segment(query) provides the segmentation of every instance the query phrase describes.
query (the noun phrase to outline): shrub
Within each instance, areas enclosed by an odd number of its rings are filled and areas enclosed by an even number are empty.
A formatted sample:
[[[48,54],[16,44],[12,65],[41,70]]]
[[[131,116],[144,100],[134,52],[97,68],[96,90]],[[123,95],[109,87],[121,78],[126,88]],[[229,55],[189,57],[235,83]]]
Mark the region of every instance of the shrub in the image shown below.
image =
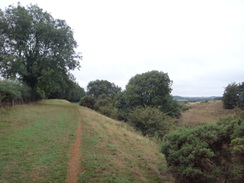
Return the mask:
[[[95,106],[94,104],[94,109],[102,114],[112,118],[116,118],[117,117],[117,113],[115,108],[113,107],[112,98],[109,97],[105,94],[101,94],[103,95],[100,95],[96,101]]]
[[[87,107],[93,109],[94,109],[94,105],[96,101],[94,97],[90,96],[84,96],[86,97],[82,97],[79,104],[81,106]]]
[[[165,155],[168,166],[176,179],[181,183],[190,182],[231,182],[236,183],[244,181],[242,176],[243,170],[243,161],[238,161],[240,154],[240,148],[243,155],[243,146],[240,146],[240,143],[243,143],[244,133],[244,114],[223,119],[216,125],[208,124],[201,125],[191,128],[187,128],[183,127],[171,132],[167,136],[167,143],[163,144],[162,151]]]
[[[13,105],[16,103],[24,103],[28,102],[32,100],[32,92],[31,88],[24,84],[17,81],[7,80],[0,80],[0,106],[3,105]]]
[[[168,116],[159,109],[158,108],[148,107],[142,108],[144,107],[136,107],[129,113],[128,120],[131,125],[135,127],[135,129],[141,131],[143,135],[154,136],[158,137],[158,138],[162,139],[167,132],[174,126],[170,117]]]

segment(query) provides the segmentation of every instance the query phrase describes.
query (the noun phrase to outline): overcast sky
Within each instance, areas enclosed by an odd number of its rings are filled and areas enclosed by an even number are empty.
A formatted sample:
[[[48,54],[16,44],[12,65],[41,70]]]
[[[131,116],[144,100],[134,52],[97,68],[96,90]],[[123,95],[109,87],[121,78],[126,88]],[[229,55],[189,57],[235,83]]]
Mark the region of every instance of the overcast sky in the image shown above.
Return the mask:
[[[41,8],[50,13],[55,19],[64,19],[67,23],[74,31],[74,36],[79,46],[78,51],[82,52],[83,58],[80,71],[73,72],[77,80],[82,87],[86,89],[88,83],[97,79],[110,81],[124,89],[130,78],[136,75],[153,70],[163,71],[168,74],[171,80],[173,80],[172,90],[172,95],[189,96],[222,96],[225,87],[230,83],[235,82],[244,82],[244,0],[67,0],[19,0],[22,5],[36,4]],[[17,5],[18,0],[0,0],[0,7],[3,11],[8,5],[12,4]]]

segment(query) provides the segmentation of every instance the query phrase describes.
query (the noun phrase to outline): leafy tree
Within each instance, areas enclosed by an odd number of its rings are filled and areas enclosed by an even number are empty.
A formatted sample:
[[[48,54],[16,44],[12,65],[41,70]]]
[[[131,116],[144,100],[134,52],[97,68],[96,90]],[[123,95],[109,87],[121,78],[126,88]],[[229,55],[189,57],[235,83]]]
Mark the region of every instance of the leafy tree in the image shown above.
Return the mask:
[[[191,128],[180,128],[177,130],[170,132],[167,136],[167,142],[163,146],[162,151],[165,155],[167,163],[170,169],[177,181],[182,183],[191,182],[201,183],[210,182],[231,182],[236,183],[243,182],[243,163],[238,160],[243,154],[244,130],[244,117],[243,113],[239,115],[222,119],[218,124],[207,124],[201,125]]]
[[[65,83],[69,81],[70,77],[69,71],[79,67],[79,59],[81,59],[80,54],[75,52],[77,44],[73,37],[73,32],[64,20],[54,19],[49,13],[45,12],[36,5],[31,5],[26,8],[18,4],[17,7],[9,6],[4,12],[0,11],[0,75],[5,78],[18,78],[23,81],[34,90],[40,97],[44,97],[63,88],[61,87],[66,85]]]
[[[91,96],[85,96],[81,98],[79,105],[82,106],[87,107],[91,109],[94,109],[94,106],[96,102],[95,98]]]
[[[127,105],[131,108],[133,108],[139,106],[144,107],[149,106],[158,108],[162,111],[174,117],[179,117],[180,115],[180,108],[176,102],[173,102],[173,98],[170,96],[171,88],[172,81],[170,79],[167,73],[165,73],[157,71],[150,71],[150,72],[139,74],[131,78],[127,86],[126,87],[125,98]]]
[[[128,114],[130,111],[130,107],[127,105],[125,97],[126,92],[124,91],[118,93],[117,94],[114,99],[114,106],[117,110],[117,116],[118,120],[124,121],[128,121]]]
[[[229,109],[231,109],[237,107],[244,108],[244,82],[240,84],[232,83],[230,84],[226,87],[222,98],[223,102],[224,108]]]
[[[71,83],[69,86],[71,87],[66,89],[65,99],[66,99],[72,102],[76,102],[80,101],[80,99],[86,95],[85,92],[84,88],[80,87],[78,83],[72,82]]]
[[[223,102],[224,108],[229,109],[233,109],[231,108],[237,107],[238,103],[238,85],[235,83],[231,83],[233,84],[229,84],[225,89],[223,96]]]
[[[85,96],[85,90],[79,86],[79,84],[72,80],[68,80],[66,84],[67,85],[62,87],[65,89],[61,90],[63,89],[58,90],[55,92],[50,93],[49,98],[52,98],[65,99],[71,102],[79,102],[81,98]]]
[[[87,95],[94,96],[92,97],[98,98],[100,95],[105,94],[113,99],[116,95],[117,93],[121,91],[121,88],[120,88],[113,83],[110,82],[106,80],[96,80],[88,83],[87,90]]]
[[[116,118],[117,116],[117,112],[115,108],[113,107],[113,103],[112,98],[109,97],[105,94],[101,94],[103,95],[100,95],[96,101],[95,106],[94,104],[94,109],[102,114],[112,118]]]

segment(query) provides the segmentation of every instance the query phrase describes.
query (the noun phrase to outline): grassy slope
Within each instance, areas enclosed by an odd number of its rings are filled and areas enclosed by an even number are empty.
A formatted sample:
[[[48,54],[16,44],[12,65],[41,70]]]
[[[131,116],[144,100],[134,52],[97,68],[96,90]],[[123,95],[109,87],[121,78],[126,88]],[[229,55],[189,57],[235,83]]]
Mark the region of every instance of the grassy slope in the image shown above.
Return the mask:
[[[123,123],[112,120],[86,108],[82,108],[64,101],[56,100],[49,100],[36,104],[17,106],[7,109],[0,109],[0,182],[66,182],[70,148],[74,142],[79,114],[82,118],[82,129],[81,162],[80,167],[79,182],[172,182],[171,177],[167,174],[165,161],[163,156],[159,152],[158,146],[153,142],[128,129]]]
[[[81,108],[80,110],[83,117],[83,139],[82,150],[83,158],[80,176],[79,177],[80,182],[154,182],[172,182],[171,178],[166,171],[166,165],[164,157],[159,151],[158,145],[136,133],[125,124],[106,117],[86,108]]]
[[[190,109],[184,112],[179,120],[179,124],[183,126],[194,126],[200,123],[214,123],[218,121],[218,119],[227,115],[231,115],[235,114],[236,110],[233,110],[223,109],[223,105],[222,101],[212,101],[210,102],[203,102],[189,103]]]
[[[70,145],[74,139],[75,130],[77,126],[77,120],[78,116],[76,111],[76,107],[69,104],[53,105],[58,102],[54,100],[49,102],[45,101],[41,103],[37,104],[17,106],[9,109],[0,109],[0,178],[0,182],[64,182],[66,178],[68,155],[70,149]]]

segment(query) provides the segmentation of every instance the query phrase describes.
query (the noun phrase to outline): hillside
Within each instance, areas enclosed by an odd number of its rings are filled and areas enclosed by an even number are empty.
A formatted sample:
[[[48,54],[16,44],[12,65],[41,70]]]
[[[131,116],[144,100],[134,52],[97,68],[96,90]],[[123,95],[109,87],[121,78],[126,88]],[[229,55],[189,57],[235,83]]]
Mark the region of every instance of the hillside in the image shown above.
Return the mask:
[[[158,145],[154,142],[138,134],[125,124],[117,121],[112,120],[93,111],[62,100],[48,100],[34,104],[17,106],[10,108],[0,108],[0,182],[77,182],[117,182],[172,182],[172,178],[168,175],[164,157],[159,151]]]
[[[184,126],[195,126],[196,124],[203,123],[214,123],[218,121],[218,119],[227,115],[232,115],[236,113],[236,110],[223,109],[223,105],[222,101],[210,101],[208,102],[198,102],[190,103],[186,104],[190,109],[182,113],[182,117],[179,120],[179,125]]]

